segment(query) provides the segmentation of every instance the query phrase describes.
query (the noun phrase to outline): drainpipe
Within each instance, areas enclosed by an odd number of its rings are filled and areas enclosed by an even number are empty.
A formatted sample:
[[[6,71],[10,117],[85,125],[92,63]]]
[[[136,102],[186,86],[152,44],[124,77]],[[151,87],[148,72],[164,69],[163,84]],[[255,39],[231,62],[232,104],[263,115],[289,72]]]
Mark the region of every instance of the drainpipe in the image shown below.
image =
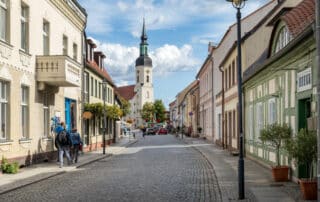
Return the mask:
[[[221,114],[222,122],[222,143],[221,141],[223,149],[226,149],[227,147],[225,139],[226,138],[224,133],[226,132],[224,130],[225,126],[224,128],[225,123],[224,110],[224,71],[221,66],[220,68],[219,66],[219,69],[222,74],[222,96],[221,94],[222,98],[222,102],[221,100],[222,106],[222,116]]]
[[[214,108],[215,110],[214,105],[215,101],[214,88],[214,78],[213,80],[214,76],[214,60],[212,56],[212,55],[211,53],[211,58],[212,74],[212,138],[213,144],[215,143],[214,139],[215,133],[215,115],[214,113],[215,111]]]
[[[85,122],[82,115],[84,111],[85,98],[84,89],[84,71],[86,64],[87,44],[86,41],[87,38],[85,30],[87,25],[87,22],[85,22],[84,28],[82,36],[83,47],[82,54],[83,67],[81,71],[81,117],[81,132],[82,140],[85,142],[84,138],[85,134],[85,130],[84,132],[85,126],[84,128]],[[88,141],[87,144],[89,143]]]
[[[317,50],[316,55],[317,75],[317,126],[318,124],[317,131],[317,177],[317,182],[318,186],[317,187],[318,197],[318,201],[320,201],[320,127],[319,129],[320,123],[320,2],[317,0],[315,1],[316,25],[316,46]]]

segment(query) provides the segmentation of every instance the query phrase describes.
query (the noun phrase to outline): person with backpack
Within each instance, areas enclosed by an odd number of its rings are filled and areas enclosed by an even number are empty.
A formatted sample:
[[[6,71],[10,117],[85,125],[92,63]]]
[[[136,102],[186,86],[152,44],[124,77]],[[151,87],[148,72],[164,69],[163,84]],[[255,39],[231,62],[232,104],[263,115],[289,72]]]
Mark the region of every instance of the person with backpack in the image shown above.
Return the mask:
[[[72,161],[74,160],[75,163],[79,162],[78,161],[78,156],[80,145],[83,145],[83,143],[81,139],[80,135],[77,131],[77,128],[73,128],[71,134],[70,132],[70,137],[72,144],[71,157],[72,155]]]
[[[69,151],[70,151],[70,148],[72,145],[70,137],[70,134],[63,128],[58,131],[57,136],[55,140],[55,144],[58,149],[59,153],[59,157],[60,167],[61,169],[63,166],[63,155],[65,154],[67,158],[68,162],[68,166],[69,165],[72,163],[72,159],[71,159]]]

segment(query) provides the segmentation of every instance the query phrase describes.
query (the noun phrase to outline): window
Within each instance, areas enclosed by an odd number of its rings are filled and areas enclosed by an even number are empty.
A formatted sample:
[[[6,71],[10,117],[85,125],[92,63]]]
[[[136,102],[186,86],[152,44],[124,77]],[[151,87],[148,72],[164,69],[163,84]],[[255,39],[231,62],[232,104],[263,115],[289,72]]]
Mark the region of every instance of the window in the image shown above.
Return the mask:
[[[253,107],[251,104],[249,107],[248,117],[247,128],[248,126],[249,139],[252,140],[253,140],[253,128],[254,124],[252,124],[253,122]]]
[[[139,71],[137,71],[136,76],[137,74],[137,78],[135,79],[137,79],[137,83],[139,83]]]
[[[93,86],[94,82],[93,84],[93,77],[91,77],[91,93],[90,93],[92,97],[93,95],[93,88],[94,90]]]
[[[98,98],[101,98],[101,87],[102,83],[100,81],[98,84],[99,89],[98,87]]]
[[[228,89],[228,69],[226,69],[225,72],[225,89]]]
[[[6,0],[0,0],[0,40],[7,41],[8,41],[8,25],[9,21],[8,16],[8,6],[9,2]]]
[[[48,98],[47,96],[44,96],[43,105],[43,127],[44,125],[43,131],[43,135],[44,137],[48,137],[49,135],[49,115],[50,117],[49,113]]]
[[[219,140],[223,141],[221,140],[222,134],[222,129],[221,131],[222,122],[221,113],[219,113],[218,116],[218,132]]]
[[[28,106],[29,92],[28,87],[24,86],[22,86],[21,89],[21,122],[22,138],[28,138],[28,127],[29,113]]]
[[[97,80],[95,78],[95,90],[94,88],[95,92],[94,96],[97,97],[97,93],[98,89]]]
[[[8,125],[9,123],[8,118],[9,120],[8,111],[8,97],[9,85],[7,82],[1,81],[0,82],[0,118],[1,128],[0,135],[0,139],[8,139]]]
[[[232,76],[231,65],[229,65],[228,72],[229,74],[228,79],[228,83],[229,89],[232,85]]]
[[[312,87],[312,73],[311,68],[308,68],[303,71],[299,72],[297,75],[297,91],[300,92],[311,89]]]
[[[146,79],[147,81],[145,82],[149,83],[149,75],[147,75]]]
[[[149,98],[149,91],[147,91],[146,94],[146,98]]]
[[[269,100],[268,103],[268,120],[269,124],[273,124],[273,123],[277,122],[277,109],[276,102],[275,98],[273,98]]]
[[[63,47],[62,54],[64,55],[68,55],[68,37],[64,35],[63,36]]]
[[[85,98],[85,102],[89,102],[89,95],[88,97],[89,93],[89,76],[87,72],[84,72],[84,79],[83,83],[84,91]]]
[[[235,73],[236,75],[235,66],[235,62],[233,59],[232,64],[232,84],[235,85]]]
[[[236,117],[236,113],[234,109],[232,113],[233,119],[233,128],[232,132],[233,134],[233,138],[237,137],[236,136],[236,124],[237,122]]]
[[[43,23],[43,54],[45,55],[49,55],[49,36],[50,38],[49,33],[49,22],[48,22],[44,20]]]
[[[291,37],[288,30],[286,26],[283,26],[280,30],[278,34],[277,40],[276,43],[275,50],[274,52],[276,53],[286,46],[290,41],[291,39]]]
[[[78,51],[78,47],[76,43],[74,43],[73,46],[73,59],[76,60],[77,60]]]
[[[29,34],[28,15],[29,9],[26,5],[22,3],[21,6],[21,49],[25,51],[26,52],[28,52],[28,40]]]
[[[256,135],[255,137],[257,141],[259,136],[260,136],[260,132],[263,128],[264,124],[263,123],[263,117],[264,115],[263,110],[263,106],[261,102],[256,104]]]

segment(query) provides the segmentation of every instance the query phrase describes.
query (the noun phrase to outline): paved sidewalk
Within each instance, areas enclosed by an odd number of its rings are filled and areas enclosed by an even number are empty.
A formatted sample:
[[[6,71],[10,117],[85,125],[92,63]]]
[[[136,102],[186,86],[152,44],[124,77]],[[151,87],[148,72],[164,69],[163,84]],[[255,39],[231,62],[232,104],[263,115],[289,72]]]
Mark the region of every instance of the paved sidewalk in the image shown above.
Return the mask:
[[[245,158],[245,200],[241,201],[277,202],[283,202],[304,201],[301,196],[299,187],[296,183],[290,182],[285,182],[277,183],[272,180],[271,170],[264,167],[250,159]],[[183,141],[188,144],[193,146],[197,150],[210,162],[213,168],[216,173],[222,196],[223,201],[238,201],[238,176],[237,172],[238,168],[238,156],[232,156],[228,151],[220,149],[222,148],[215,145],[206,140],[198,138],[192,138],[184,137]]]
[[[20,169],[17,174],[0,174],[0,194],[2,194],[34,183],[40,181],[62,174],[66,172],[69,172],[98,160],[109,157],[113,155],[120,154],[125,148],[139,140],[133,138],[129,136],[130,137],[124,137],[120,139],[117,143],[106,147],[106,153],[104,156],[102,153],[102,149],[96,150],[98,151],[87,152],[83,154],[80,154],[78,163],[67,166],[60,168],[56,161],[52,161],[44,163],[36,164],[30,166],[25,168]]]

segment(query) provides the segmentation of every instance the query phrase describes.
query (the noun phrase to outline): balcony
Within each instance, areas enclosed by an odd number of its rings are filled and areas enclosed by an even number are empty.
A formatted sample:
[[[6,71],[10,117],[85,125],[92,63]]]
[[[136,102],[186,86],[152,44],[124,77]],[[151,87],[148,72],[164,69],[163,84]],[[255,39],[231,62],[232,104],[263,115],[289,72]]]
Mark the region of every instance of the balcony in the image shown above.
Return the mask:
[[[38,82],[42,82],[53,86],[70,87],[79,87],[81,79],[81,64],[78,63],[71,58],[67,56],[61,55],[57,55],[53,56],[36,56],[36,78]]]

